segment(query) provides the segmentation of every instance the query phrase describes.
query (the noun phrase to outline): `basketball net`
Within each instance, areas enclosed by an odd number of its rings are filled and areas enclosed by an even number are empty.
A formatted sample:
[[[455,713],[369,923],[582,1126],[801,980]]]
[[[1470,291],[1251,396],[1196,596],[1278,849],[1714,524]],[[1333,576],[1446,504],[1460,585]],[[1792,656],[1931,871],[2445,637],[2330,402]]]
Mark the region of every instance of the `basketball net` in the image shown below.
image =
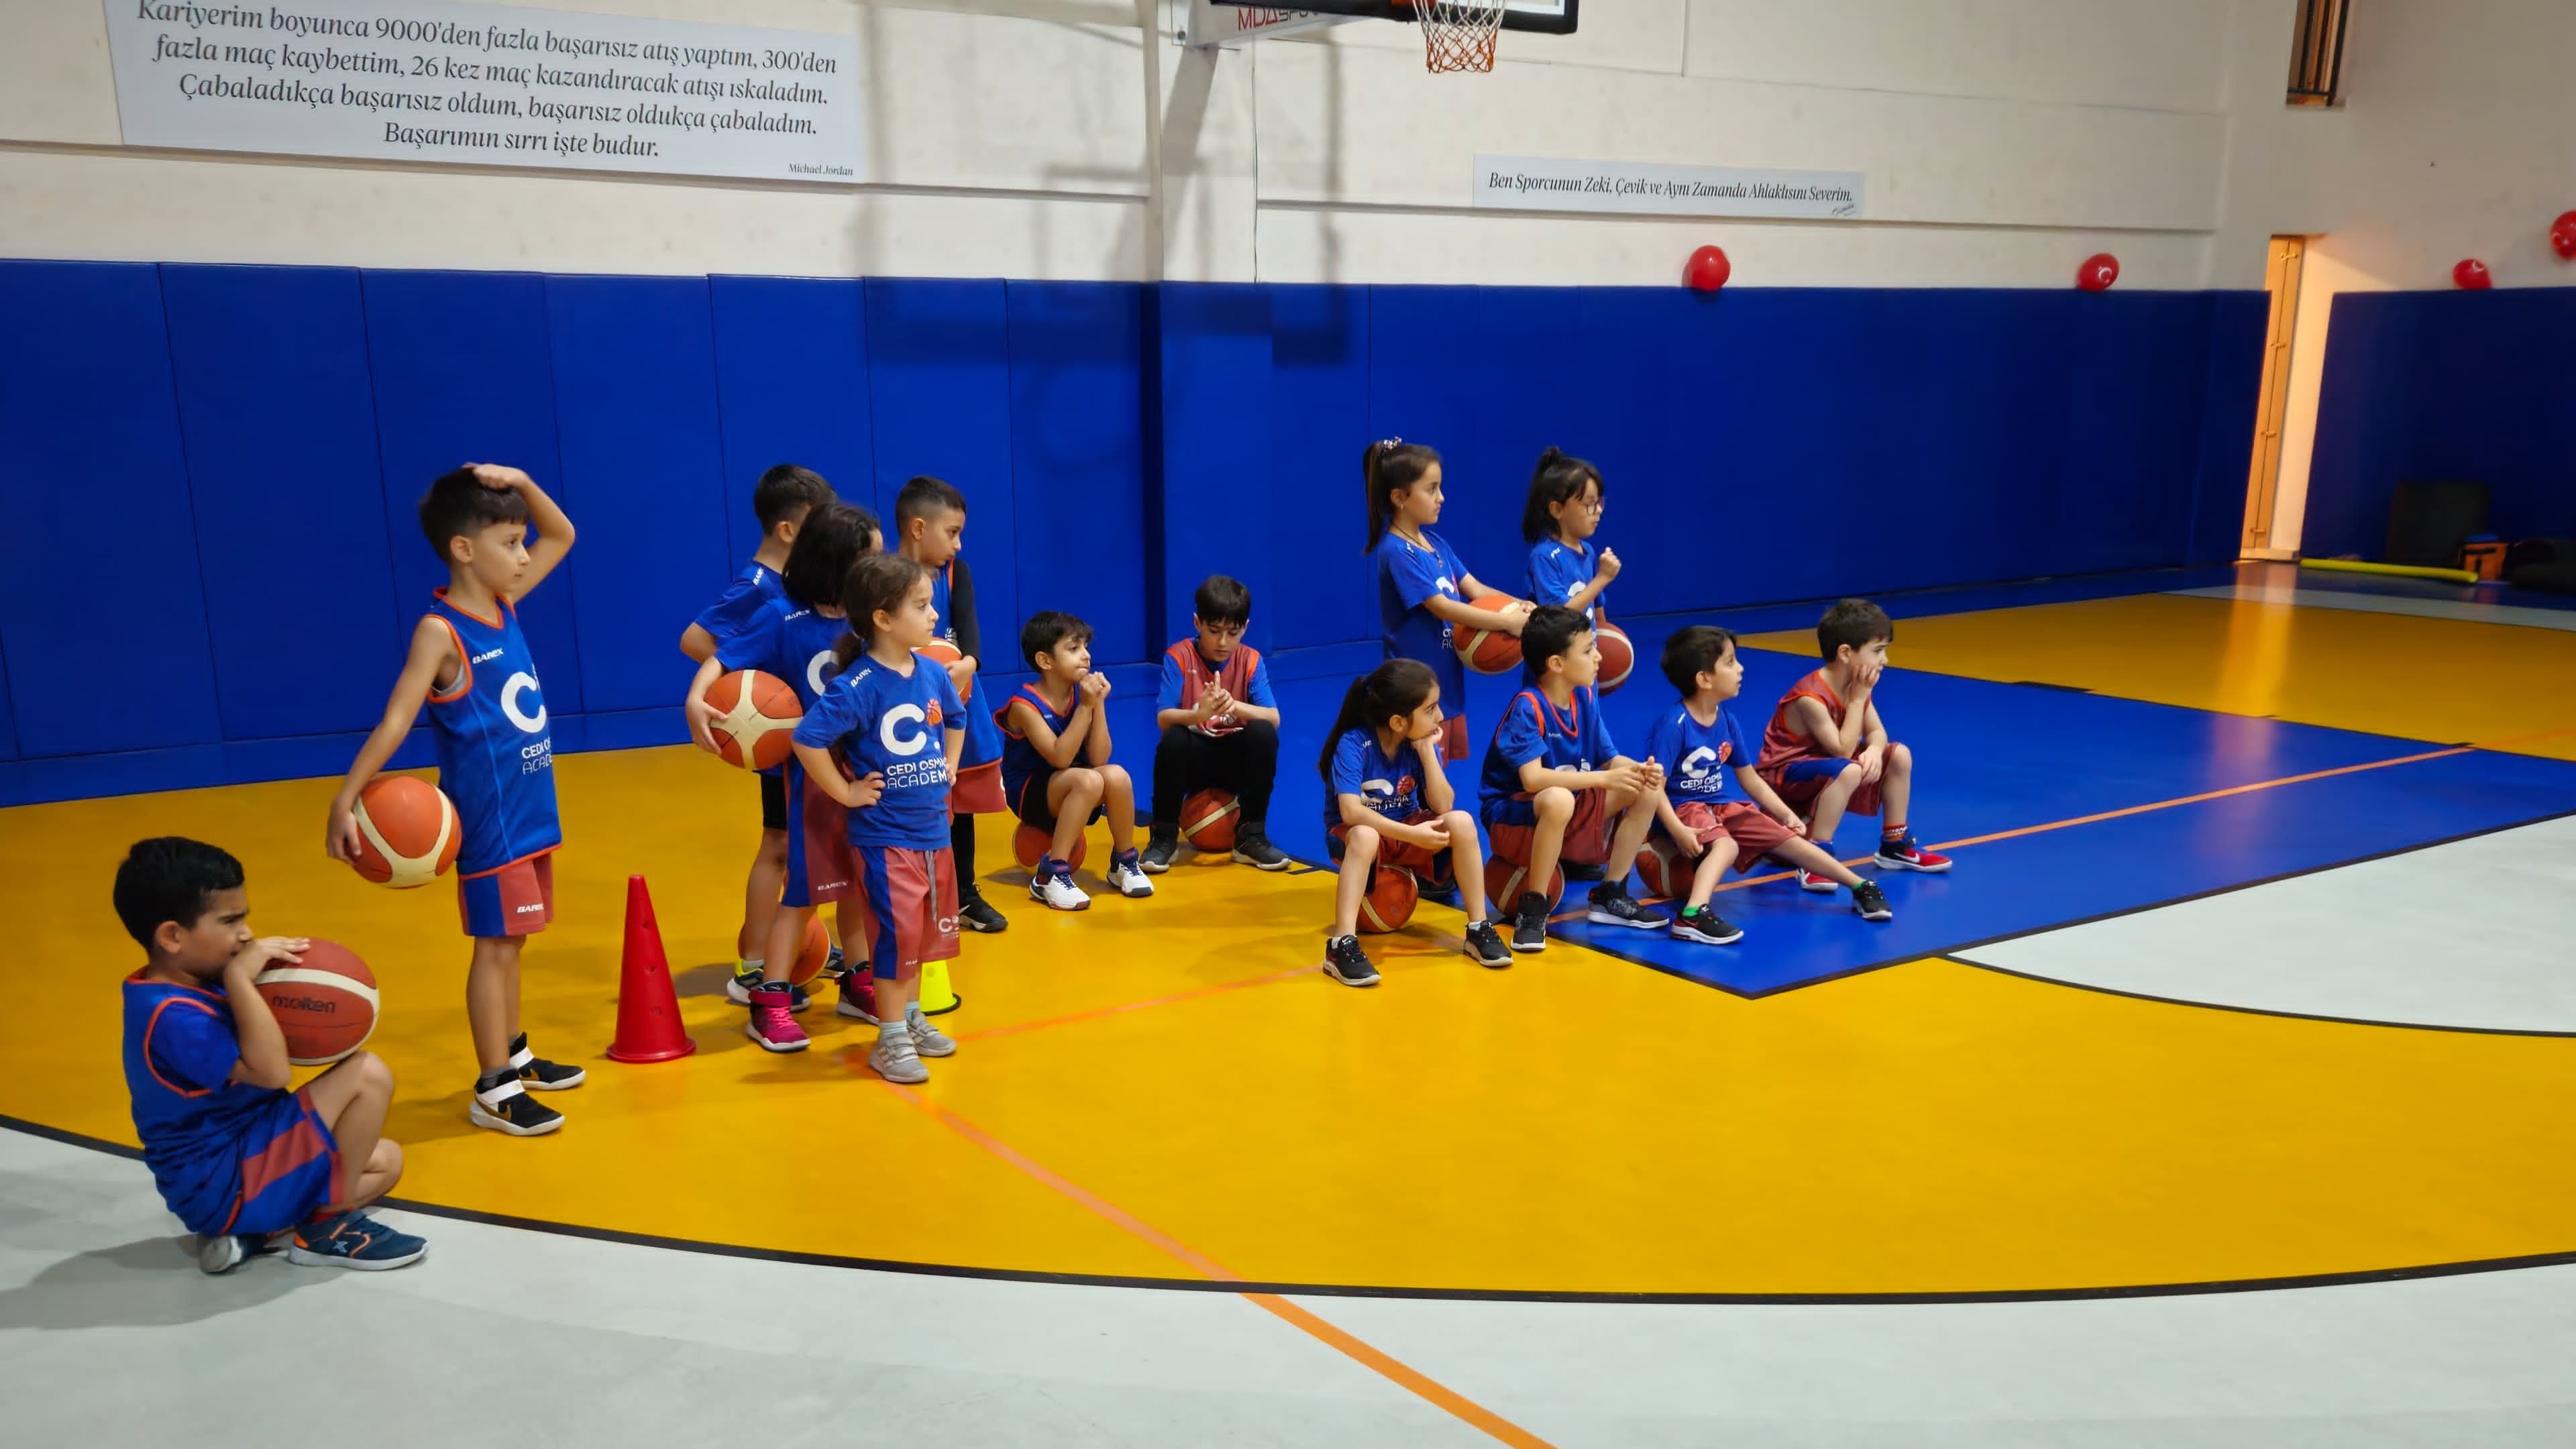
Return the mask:
[[[1425,42],[1427,70],[1433,74],[1492,71],[1498,36],[1508,5],[1506,0],[1409,0]]]

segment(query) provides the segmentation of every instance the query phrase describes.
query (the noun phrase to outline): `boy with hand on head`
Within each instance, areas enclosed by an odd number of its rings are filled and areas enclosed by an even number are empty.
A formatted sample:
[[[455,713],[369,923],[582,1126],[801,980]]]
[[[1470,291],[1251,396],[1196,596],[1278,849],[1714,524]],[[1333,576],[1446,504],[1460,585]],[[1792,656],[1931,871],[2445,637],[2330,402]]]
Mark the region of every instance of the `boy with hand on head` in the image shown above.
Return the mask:
[[[781,463],[764,472],[753,492],[753,507],[763,534],[752,561],[684,631],[679,647],[691,660],[704,664],[726,642],[751,627],[772,604],[784,597],[781,581],[785,565],[802,525],[813,509],[835,501],[834,489],[819,475],[801,466]],[[742,1001],[762,977],[763,953],[787,871],[789,813],[783,767],[758,772],[763,832],[746,880],[744,915],[737,942],[738,956],[729,993]],[[838,949],[827,970],[838,966]]]
[[[951,790],[951,852],[960,893],[959,922],[965,929],[994,934],[1008,929],[1008,920],[982,897],[978,882],[974,816],[1005,810],[999,766],[1003,747],[990,710],[976,707],[974,685],[982,656],[972,577],[960,554],[967,505],[961,491],[939,478],[918,475],[903,486],[896,499],[894,552],[921,565],[928,573],[941,641],[956,650],[961,658],[945,666],[954,689],[966,703],[966,741]]]
[[[1221,789],[1237,797],[1238,813],[1231,859],[1267,871],[1286,870],[1292,861],[1266,838],[1266,816],[1275,780],[1280,714],[1260,652],[1242,641],[1252,604],[1247,586],[1222,574],[1209,576],[1195,591],[1194,638],[1173,643],[1162,662],[1157,720],[1161,735],[1156,751],[1150,838],[1140,861],[1147,874],[1167,873],[1179,849],[1179,821],[1185,799],[1199,790]]]
[[[1670,927],[1677,939],[1715,945],[1732,944],[1743,932],[1708,910],[1716,883],[1729,864],[1744,874],[1769,854],[1805,873],[1838,882],[1852,891],[1855,912],[1871,922],[1893,917],[1879,886],[1858,876],[1806,838],[1798,817],[1754,770],[1755,755],[1726,704],[1740,692],[1743,670],[1731,632],[1713,626],[1690,626],[1671,635],[1662,654],[1662,671],[1682,697],[1649,727],[1647,758],[1663,770],[1667,789],[1655,812],[1655,831],[1680,859],[1697,861],[1683,908]],[[1731,774],[1750,801],[1727,799],[1727,780]]]
[[[1765,732],[1757,770],[1784,802],[1808,815],[1808,837],[1827,851],[1845,811],[1886,819],[1873,863],[1881,869],[1947,872],[1951,858],[1921,849],[1909,827],[1912,757],[1905,744],[1892,742],[1874,704],[1874,692],[1886,666],[1894,625],[1877,605],[1848,598],[1829,608],[1816,630],[1824,666],[1800,679],[1781,700]],[[1824,893],[1835,890],[1835,878],[1802,869],[1799,880],[1803,889]]]
[[[1533,683],[1513,697],[1485,757],[1480,788],[1482,818],[1494,837],[1494,854],[1527,865],[1529,883],[1543,889],[1564,857],[1602,863],[1604,879],[1590,892],[1589,921],[1645,929],[1663,929],[1667,919],[1631,899],[1624,883],[1664,796],[1661,768],[1620,755],[1608,734],[1594,686],[1600,663],[1594,628],[1582,615],[1560,606],[1543,604],[1529,615],[1521,630],[1523,657]],[[1525,890],[1513,904],[1513,951],[1544,950],[1549,902],[1541,890]]]
[[[145,965],[124,980],[124,1066],[136,1130],[165,1204],[196,1237],[200,1268],[218,1275],[267,1248],[271,1235],[291,1229],[290,1262],[378,1271],[405,1266],[426,1254],[425,1242],[361,1215],[360,1209],[389,1192],[402,1175],[403,1152],[382,1134],[394,1082],[388,1066],[371,1052],[355,1051],[295,1092],[283,1031],[253,982],[272,963],[297,963],[308,939],[251,937],[244,869],[218,847],[177,836],[138,841],[117,871],[112,896],[120,922],[146,953]]]
[[[1053,837],[1029,884],[1031,897],[1055,910],[1086,910],[1091,899],[1073,883],[1069,858],[1088,822],[1108,816],[1114,854],[1106,877],[1111,888],[1134,900],[1154,894],[1134,844],[1134,792],[1130,775],[1111,761],[1111,741],[1105,713],[1111,681],[1090,669],[1090,627],[1074,615],[1042,610],[1023,627],[1020,648],[1040,678],[1019,688],[996,718],[1007,741],[1002,762],[1004,792],[1020,821]]]
[[[514,606],[566,557],[576,535],[567,516],[522,470],[476,463],[435,479],[418,509],[425,532],[451,574],[419,623],[381,721],[362,746],[328,812],[325,849],[335,860],[353,860],[360,843],[353,812],[361,791],[388,760],[427,705],[437,749],[439,785],[453,803],[462,839],[455,865],[464,931],[473,940],[466,985],[467,1013],[479,1069],[467,1115],[475,1124],[520,1137],[558,1130],[563,1116],[525,1094],[581,1086],[586,1072],[533,1056],[520,1022],[520,962],[523,937],[544,930],[553,915],[551,855],[561,844],[546,707]]]

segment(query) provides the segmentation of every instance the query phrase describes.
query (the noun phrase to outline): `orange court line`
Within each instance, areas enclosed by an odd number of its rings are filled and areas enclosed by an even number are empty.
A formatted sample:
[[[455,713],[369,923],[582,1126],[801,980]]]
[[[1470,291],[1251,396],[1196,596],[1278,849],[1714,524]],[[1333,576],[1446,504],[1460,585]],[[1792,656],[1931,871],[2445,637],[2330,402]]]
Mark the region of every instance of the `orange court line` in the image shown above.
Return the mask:
[[[1320,970],[1320,964],[1312,964],[1143,1000],[1099,1007],[1038,1020],[1001,1026],[959,1034],[955,1039],[962,1042],[987,1040],[1109,1017],[1275,983]]]
[[[1213,1282],[1246,1282],[1241,1275],[1048,1168],[954,1111],[903,1085],[880,1082],[890,1092],[952,1132]],[[1555,1449],[1551,1444],[1306,1309],[1276,1294],[1245,1290],[1239,1296],[1461,1420],[1518,1449]],[[1257,985],[1292,973],[1280,973],[1234,985]]]

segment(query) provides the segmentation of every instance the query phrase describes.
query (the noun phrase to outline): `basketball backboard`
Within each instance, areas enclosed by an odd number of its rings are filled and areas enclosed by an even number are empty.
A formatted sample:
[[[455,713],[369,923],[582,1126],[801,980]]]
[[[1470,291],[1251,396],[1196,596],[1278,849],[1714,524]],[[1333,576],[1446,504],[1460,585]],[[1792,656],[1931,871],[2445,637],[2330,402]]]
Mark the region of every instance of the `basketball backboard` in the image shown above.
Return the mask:
[[[1399,0],[1304,0],[1293,6],[1256,4],[1246,0],[1186,0],[1186,20],[1177,37],[1189,45],[1236,46],[1257,40],[1288,37],[1358,20],[1412,21],[1412,6]],[[1572,34],[1578,27],[1580,0],[1507,0],[1504,29],[1549,34]]]

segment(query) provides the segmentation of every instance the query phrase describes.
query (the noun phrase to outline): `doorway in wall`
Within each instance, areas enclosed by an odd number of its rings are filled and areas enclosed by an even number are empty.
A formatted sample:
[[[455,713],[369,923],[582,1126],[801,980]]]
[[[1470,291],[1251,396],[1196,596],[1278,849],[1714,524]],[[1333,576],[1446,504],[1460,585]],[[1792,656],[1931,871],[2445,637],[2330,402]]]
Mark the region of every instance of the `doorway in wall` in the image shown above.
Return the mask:
[[[2265,359],[2260,390],[2257,428],[2249,474],[2241,548],[2242,556],[2253,559],[2282,559],[2291,555],[2273,543],[2285,415],[2288,407],[2293,342],[2298,316],[2298,299],[2307,239],[2300,236],[2276,236],[2271,240],[2266,282],[2270,300]]]

